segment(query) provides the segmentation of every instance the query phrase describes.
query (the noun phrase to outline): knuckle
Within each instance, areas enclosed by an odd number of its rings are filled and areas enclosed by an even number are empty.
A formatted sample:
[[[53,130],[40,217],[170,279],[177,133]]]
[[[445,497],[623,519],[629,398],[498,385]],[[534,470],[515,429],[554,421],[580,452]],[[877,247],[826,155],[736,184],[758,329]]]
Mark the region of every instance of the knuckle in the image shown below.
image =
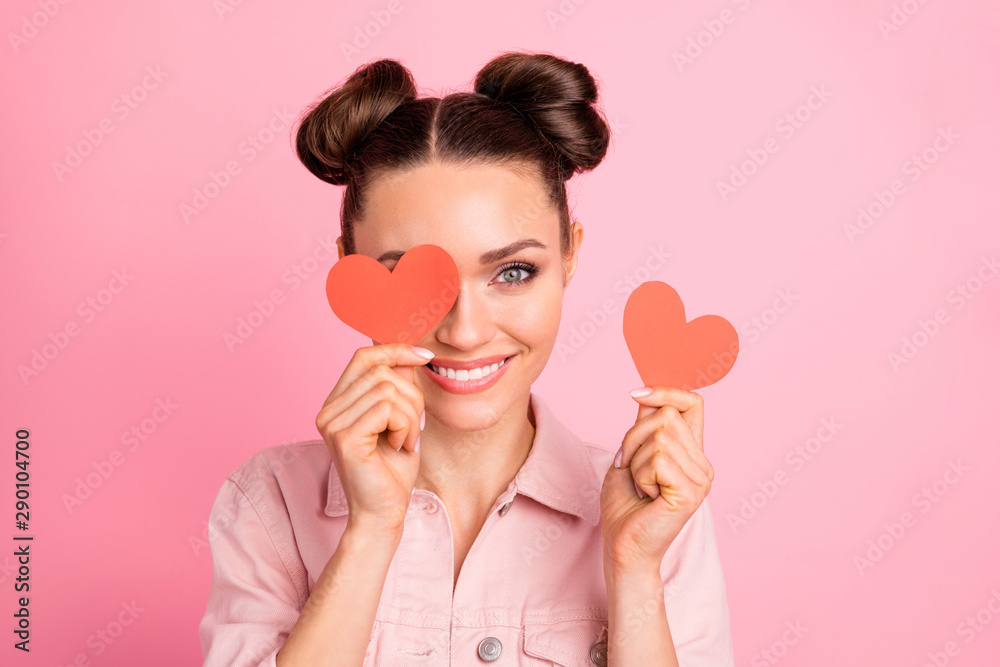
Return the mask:
[[[670,455],[662,450],[656,450],[650,458],[650,462],[653,468],[657,470],[664,470],[672,458]]]
[[[626,431],[621,443],[623,447],[627,449],[627,445],[634,437],[637,426],[638,425],[634,424]]]
[[[380,396],[387,397],[396,395],[398,392],[396,385],[391,381],[387,379],[382,379],[375,387]]]
[[[324,440],[327,442],[330,449],[339,451],[342,447],[343,437],[341,430],[328,429],[323,435]]]
[[[372,376],[381,377],[385,377],[390,370],[390,368],[387,364],[381,363],[375,363],[370,366],[369,372]]]
[[[658,411],[661,424],[672,427],[678,423],[678,422],[683,420],[678,410],[674,406],[669,405],[663,406]]]
[[[389,362],[391,355],[389,351],[385,345],[376,345],[369,348],[373,364],[385,364]]]

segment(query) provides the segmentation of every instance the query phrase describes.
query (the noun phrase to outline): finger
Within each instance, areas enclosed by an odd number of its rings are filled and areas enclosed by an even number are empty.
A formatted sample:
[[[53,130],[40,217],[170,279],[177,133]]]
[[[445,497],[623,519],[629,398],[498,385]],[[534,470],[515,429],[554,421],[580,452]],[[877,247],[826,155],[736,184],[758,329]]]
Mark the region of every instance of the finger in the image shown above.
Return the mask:
[[[678,388],[655,385],[646,388],[653,390],[645,396],[633,397],[639,404],[637,420],[652,413],[653,409],[668,405],[672,406],[683,416],[700,447],[703,447],[704,415],[704,401],[702,396],[695,392],[683,390]]]
[[[423,400],[418,390],[383,367],[381,375],[385,378],[372,386],[354,400],[349,402],[346,394],[337,397],[332,404],[325,407],[317,419],[321,431],[326,430],[334,431],[347,430],[374,406],[382,402],[388,402],[394,409],[379,426],[379,430],[369,435],[376,435],[388,429],[387,437],[392,447],[397,450],[403,444],[409,445],[408,449],[412,450],[420,433],[420,413],[423,407]],[[417,397],[411,401],[403,395],[410,391],[416,391]],[[362,378],[351,388],[362,387],[366,384],[366,378]],[[407,420],[406,424],[400,425],[400,414]],[[414,401],[418,403],[420,411],[414,405]],[[333,412],[339,408],[340,412]]]
[[[411,381],[405,379],[395,372],[396,368],[381,363],[371,367],[340,395],[334,399],[333,403],[339,406],[344,406],[359,399],[362,395],[381,382],[390,382],[396,387],[402,400],[410,401],[418,415],[424,411],[424,400],[422,391]]]
[[[657,408],[641,406],[645,410],[650,410],[649,414],[637,419],[636,423],[631,426],[624,436],[622,444],[622,456],[619,467],[623,468],[630,465],[632,458],[644,443],[651,439],[656,430],[666,425],[672,430],[686,431],[690,434],[687,423],[673,406],[665,405]]]
[[[656,472],[662,469],[662,463],[666,462],[679,469],[687,479],[698,485],[709,485],[711,481],[704,468],[691,454],[692,445],[685,446],[682,442],[685,438],[692,439],[685,424],[681,423],[672,425],[679,433],[674,431],[670,424],[658,428],[633,457],[631,464],[633,477],[646,494],[653,498],[659,495],[659,485]],[[679,415],[676,420],[680,421]]]
[[[392,409],[385,425],[385,429],[380,434],[380,438],[384,437],[388,446],[395,451],[400,451],[405,447],[407,451],[414,451],[420,433],[419,417],[412,411],[412,407],[408,403],[395,401],[392,405]]]
[[[633,473],[636,487],[652,500],[663,494],[665,500],[675,508],[677,498],[695,498],[700,496],[702,486],[688,476],[676,460],[667,456],[658,455],[645,462],[638,470]]]
[[[424,401],[422,392],[415,384],[402,378],[389,367],[383,364],[377,364],[369,369],[341,393],[330,400],[321,409],[317,419],[317,424],[330,421],[340,414],[350,412],[353,405],[359,401],[363,395],[369,392],[383,382],[391,384],[396,388],[400,400],[411,404],[415,413],[419,416],[424,410]],[[358,416],[361,412],[354,409],[353,416]]]
[[[402,379],[408,380],[412,383],[414,379],[413,374],[415,367],[427,364],[429,360],[413,352],[414,346],[399,343],[368,346],[358,348],[346,366],[337,383],[324,402],[324,405],[337,396],[343,393],[370,369],[375,366],[382,365],[392,368],[400,367],[396,374]]]
[[[356,451],[341,451],[341,457],[347,458],[356,453],[363,455],[370,455],[378,445],[380,433],[389,429],[389,446],[396,449],[396,443],[392,442],[393,434],[405,434],[404,429],[410,425],[410,418],[399,409],[399,405],[384,399],[372,404],[352,423],[344,429],[345,437],[349,442],[362,444]],[[398,439],[404,435],[398,435]]]
[[[711,466],[700,444],[696,441],[688,423],[678,411],[671,406],[663,406],[656,412],[660,425],[657,430],[665,433],[668,437],[668,442],[673,441],[680,444],[689,458],[706,477],[711,477]],[[689,470],[693,479],[697,476],[693,470]]]

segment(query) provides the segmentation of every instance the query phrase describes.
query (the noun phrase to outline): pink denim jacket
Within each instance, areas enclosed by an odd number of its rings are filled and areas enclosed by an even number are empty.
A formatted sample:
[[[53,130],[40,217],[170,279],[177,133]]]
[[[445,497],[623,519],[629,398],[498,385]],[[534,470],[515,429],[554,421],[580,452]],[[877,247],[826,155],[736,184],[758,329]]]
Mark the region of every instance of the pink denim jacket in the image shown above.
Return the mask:
[[[580,667],[606,664],[608,645],[608,605],[604,575],[599,496],[615,452],[582,442],[562,424],[536,394],[530,395],[536,423],[535,441],[524,464],[493,508],[464,561],[454,591],[453,538],[446,508],[436,493],[413,489],[402,537],[389,569],[363,665],[453,667],[483,664]],[[348,507],[326,444],[321,440],[270,447],[258,452],[225,479],[210,511],[210,531],[213,577],[206,612],[198,628],[206,667],[276,666],[276,656],[346,528]],[[731,667],[734,663],[727,598],[708,500],[695,512],[666,553],[661,568],[666,611],[681,667]],[[642,609],[627,623],[641,622]]]

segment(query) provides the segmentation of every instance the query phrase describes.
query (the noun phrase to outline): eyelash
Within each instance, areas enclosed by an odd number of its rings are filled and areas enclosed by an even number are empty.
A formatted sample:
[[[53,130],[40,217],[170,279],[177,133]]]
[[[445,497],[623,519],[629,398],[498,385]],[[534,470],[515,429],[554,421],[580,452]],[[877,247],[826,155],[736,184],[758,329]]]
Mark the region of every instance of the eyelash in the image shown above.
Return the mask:
[[[499,270],[501,275],[511,269],[519,269],[523,271],[529,271],[530,275],[526,278],[516,281],[511,282],[507,281],[499,281],[506,287],[519,287],[531,281],[536,275],[538,271],[538,267],[530,262],[516,261],[501,266]]]

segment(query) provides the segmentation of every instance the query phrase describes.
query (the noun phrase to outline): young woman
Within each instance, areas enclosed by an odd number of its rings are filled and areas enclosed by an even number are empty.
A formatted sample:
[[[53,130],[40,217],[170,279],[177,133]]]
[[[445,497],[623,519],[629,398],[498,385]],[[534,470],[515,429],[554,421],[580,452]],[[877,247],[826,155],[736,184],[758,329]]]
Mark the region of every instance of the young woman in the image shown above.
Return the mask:
[[[308,110],[297,129],[297,152],[304,165],[321,180],[346,187],[341,214],[340,256],[359,252],[392,268],[407,249],[429,242],[448,250],[459,270],[458,298],[444,319],[417,346],[378,343],[357,349],[315,420],[323,440],[266,448],[227,477],[211,509],[213,582],[200,633],[207,666],[429,665],[576,665],[723,667],[734,664],[727,603],[711,514],[705,501],[714,473],[703,451],[703,403],[698,394],[664,386],[635,393],[637,421],[625,426],[618,453],[579,440],[531,390],[556,342],[564,293],[576,269],[584,229],[570,220],[565,183],[573,174],[597,167],[606,152],[611,134],[597,103],[597,85],[586,67],[546,54],[506,53],[489,62],[475,78],[474,91],[419,99],[411,73],[396,60],[382,60],[365,65]]]

